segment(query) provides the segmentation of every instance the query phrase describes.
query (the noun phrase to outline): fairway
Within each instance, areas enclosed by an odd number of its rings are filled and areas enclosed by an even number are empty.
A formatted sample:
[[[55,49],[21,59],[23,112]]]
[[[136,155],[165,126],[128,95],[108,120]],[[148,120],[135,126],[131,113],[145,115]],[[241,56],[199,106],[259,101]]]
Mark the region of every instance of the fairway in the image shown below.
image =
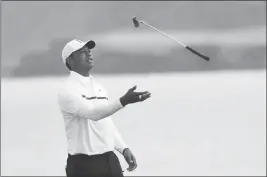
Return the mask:
[[[95,75],[96,79],[109,91],[110,100],[114,100],[126,93],[127,89],[137,84],[137,90],[149,90],[153,96],[145,102],[127,107],[113,116],[114,121],[125,140],[132,150],[137,159],[138,166],[137,170],[131,173],[126,172],[125,175],[137,176],[142,175],[260,175],[266,175],[266,70],[259,71],[183,73],[124,75]],[[57,92],[64,77],[16,79],[2,79],[1,84],[1,138],[2,142],[1,175],[5,176],[10,175],[14,176],[31,175],[37,176],[54,175],[61,176],[65,175],[64,169],[66,161],[66,142],[63,119],[58,109],[57,102]],[[127,169],[127,165],[120,154],[119,156],[123,169]]]

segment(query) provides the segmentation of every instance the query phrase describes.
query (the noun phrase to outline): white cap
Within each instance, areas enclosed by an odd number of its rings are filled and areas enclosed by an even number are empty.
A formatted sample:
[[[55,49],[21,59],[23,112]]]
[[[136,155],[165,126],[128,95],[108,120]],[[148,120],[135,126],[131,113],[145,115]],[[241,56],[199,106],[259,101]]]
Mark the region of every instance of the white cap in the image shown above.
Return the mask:
[[[66,44],[62,51],[62,58],[65,65],[66,63],[66,59],[74,52],[80,49],[86,45],[89,49],[90,49],[94,48],[96,44],[95,43],[94,41],[90,40],[85,42],[77,39],[74,39],[72,40]]]

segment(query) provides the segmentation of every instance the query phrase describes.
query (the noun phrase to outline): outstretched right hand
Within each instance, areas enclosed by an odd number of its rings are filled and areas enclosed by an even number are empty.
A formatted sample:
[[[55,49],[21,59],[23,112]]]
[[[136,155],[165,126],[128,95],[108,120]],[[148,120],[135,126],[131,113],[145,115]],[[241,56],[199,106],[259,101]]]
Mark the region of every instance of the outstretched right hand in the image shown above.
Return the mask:
[[[151,93],[147,92],[149,91],[139,92],[134,92],[134,91],[137,87],[138,86],[133,86],[135,87],[130,88],[126,94],[120,98],[120,101],[123,106],[127,106],[125,105],[130,104],[143,101],[149,98],[150,96],[151,98]]]

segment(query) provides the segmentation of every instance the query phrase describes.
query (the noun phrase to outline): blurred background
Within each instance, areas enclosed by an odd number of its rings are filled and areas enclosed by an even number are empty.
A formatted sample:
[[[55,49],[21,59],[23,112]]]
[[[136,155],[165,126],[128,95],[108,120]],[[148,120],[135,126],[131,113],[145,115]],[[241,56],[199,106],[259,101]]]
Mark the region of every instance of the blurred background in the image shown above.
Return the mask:
[[[57,106],[57,90],[68,74],[68,70],[62,63],[61,52],[66,42],[74,38],[85,40],[96,40],[96,47],[93,51],[95,63],[92,73],[108,91],[111,98],[116,99],[135,83],[140,90],[151,90],[152,98],[145,102],[125,109],[115,114],[113,119],[125,140],[135,154],[139,165],[137,170],[127,175],[266,175],[266,1],[238,1],[234,2],[198,1],[95,1],[35,2],[1,1],[1,146],[1,175],[65,175],[64,168],[66,161],[66,143],[63,120]],[[211,58],[208,63],[162,35],[143,25],[138,28],[133,27],[132,16],[145,21]],[[123,168],[128,167],[123,158],[119,155]]]

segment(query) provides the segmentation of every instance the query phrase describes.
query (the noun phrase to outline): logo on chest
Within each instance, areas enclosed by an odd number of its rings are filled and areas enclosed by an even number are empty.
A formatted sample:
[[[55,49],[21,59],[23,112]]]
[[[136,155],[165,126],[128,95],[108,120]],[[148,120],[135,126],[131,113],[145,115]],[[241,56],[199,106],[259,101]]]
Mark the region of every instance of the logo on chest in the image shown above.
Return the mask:
[[[108,100],[108,98],[106,97],[95,97],[97,96],[92,97],[88,97],[84,95],[82,95],[82,97],[88,100],[99,99],[104,99]]]

